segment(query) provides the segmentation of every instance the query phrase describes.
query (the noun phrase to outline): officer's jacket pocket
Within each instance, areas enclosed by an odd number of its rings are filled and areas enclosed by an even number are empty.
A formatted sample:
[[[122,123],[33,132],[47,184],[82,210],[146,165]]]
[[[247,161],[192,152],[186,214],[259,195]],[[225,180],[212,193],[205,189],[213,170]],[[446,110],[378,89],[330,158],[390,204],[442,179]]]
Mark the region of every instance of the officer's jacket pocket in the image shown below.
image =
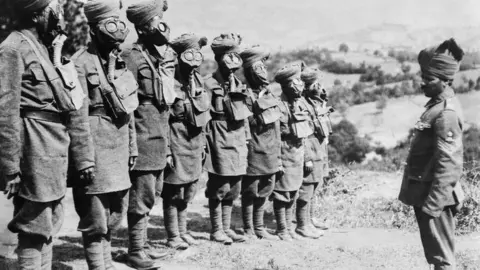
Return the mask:
[[[35,83],[39,83],[46,82],[47,80],[43,70],[41,67],[35,67],[31,69],[35,82]]]
[[[154,78],[152,70],[148,67],[144,67],[146,68],[139,69],[139,79],[138,83],[140,84],[141,89],[143,93],[142,94],[149,96],[154,96],[154,87],[153,83]]]

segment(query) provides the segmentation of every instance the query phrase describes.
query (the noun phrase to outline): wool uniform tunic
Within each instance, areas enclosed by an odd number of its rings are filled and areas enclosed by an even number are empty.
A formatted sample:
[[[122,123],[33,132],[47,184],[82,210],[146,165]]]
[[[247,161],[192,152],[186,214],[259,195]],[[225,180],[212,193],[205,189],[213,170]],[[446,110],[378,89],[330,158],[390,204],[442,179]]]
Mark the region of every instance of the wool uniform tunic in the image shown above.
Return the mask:
[[[227,84],[223,80],[218,72],[206,79],[205,85],[207,90],[212,97],[212,107],[211,109],[212,119],[207,127],[207,138],[209,149],[210,160],[206,165],[206,169],[211,173],[222,176],[239,176],[246,174],[247,164],[247,140],[250,138],[248,124],[248,120],[243,121],[238,121],[228,120],[226,114],[224,106],[218,107],[217,104],[224,104],[223,100],[226,94]],[[242,84],[236,78],[237,85]]]
[[[0,119],[0,174],[0,183],[4,181],[5,176],[20,173],[21,182],[18,196],[14,199],[15,215],[8,228],[14,232],[36,234],[49,238],[60,229],[63,218],[63,208],[61,201],[66,192],[66,177],[68,167],[69,155],[74,167],[78,171],[94,166],[93,151],[89,144],[88,118],[82,116],[81,110],[88,110],[86,98],[80,111],[62,113],[58,108],[52,89],[52,85],[63,87],[60,77],[48,79],[40,61],[33,49],[24,37],[18,32],[12,32],[0,46],[0,84],[0,105],[2,112]],[[48,59],[48,52],[36,35],[28,30],[22,30],[23,34],[32,40],[41,53]],[[56,119],[47,119],[41,114],[47,114]],[[53,64],[48,60],[49,68],[53,69]],[[38,113],[37,116],[27,113]]]
[[[204,151],[206,144],[206,139],[204,131],[204,127],[196,127],[186,121],[185,102],[188,98],[184,89],[188,86],[188,82],[182,82],[176,79],[175,88],[177,93],[177,97],[171,109],[170,124],[170,150],[173,161],[173,168],[167,168],[165,172],[165,183],[176,185],[190,183],[199,179],[203,169]],[[203,87],[203,83],[200,74],[196,73],[195,76],[197,87]]]

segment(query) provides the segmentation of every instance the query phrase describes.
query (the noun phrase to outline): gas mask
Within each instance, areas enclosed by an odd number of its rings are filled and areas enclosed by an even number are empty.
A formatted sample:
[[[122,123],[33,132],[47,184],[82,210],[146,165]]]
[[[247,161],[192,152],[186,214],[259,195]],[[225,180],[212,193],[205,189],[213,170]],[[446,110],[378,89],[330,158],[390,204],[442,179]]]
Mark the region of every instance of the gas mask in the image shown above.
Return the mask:
[[[302,93],[304,89],[304,82],[299,78],[295,78],[286,84],[287,85],[282,86],[282,91],[290,98],[297,98],[301,97]]]
[[[237,70],[241,67],[243,62],[239,54],[234,52],[230,52],[232,53],[228,53],[223,56],[221,61],[224,66],[233,73],[233,72]]]
[[[63,8],[57,0],[53,0],[55,1],[50,2],[48,6],[38,14],[34,14],[34,19],[37,24],[37,28],[40,34],[44,39],[45,42],[50,43],[60,34],[66,34],[64,30],[65,26],[63,12]]]
[[[246,70],[245,69],[245,74],[250,84],[254,87],[259,87],[264,86],[269,84],[268,77],[267,69],[263,61],[257,61],[250,67]]]
[[[101,43],[110,45],[114,47],[119,47],[125,40],[129,32],[129,30],[126,25],[125,22],[115,17],[111,17],[101,21],[97,25],[97,30],[98,38]]]
[[[149,40],[152,43],[157,46],[161,46],[166,44],[169,42],[170,36],[170,29],[167,23],[162,20],[159,16],[155,16],[149,23],[147,23],[139,33]]]
[[[199,50],[195,49],[192,48],[185,51],[180,55],[180,58],[181,62],[192,69],[198,68],[202,63],[204,59],[203,55]]]
[[[326,91],[320,82],[316,81],[307,88],[309,89],[305,89],[305,92],[307,96],[314,98],[319,98],[323,100],[327,99],[326,98]]]

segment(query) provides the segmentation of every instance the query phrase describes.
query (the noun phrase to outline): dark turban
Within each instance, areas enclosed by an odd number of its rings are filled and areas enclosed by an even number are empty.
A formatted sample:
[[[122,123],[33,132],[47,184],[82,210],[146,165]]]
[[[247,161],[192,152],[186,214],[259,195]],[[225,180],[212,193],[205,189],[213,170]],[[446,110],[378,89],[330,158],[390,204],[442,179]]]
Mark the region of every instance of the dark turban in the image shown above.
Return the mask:
[[[306,68],[302,71],[301,76],[302,81],[306,84],[306,86],[312,85],[315,81],[321,80],[322,76],[320,72],[317,68]]]
[[[289,64],[285,66],[276,72],[275,77],[275,81],[280,84],[283,85],[290,82],[293,78],[297,77],[300,78],[302,70],[303,70],[305,66],[303,62],[299,63],[291,64]]]
[[[263,59],[268,59],[270,55],[270,52],[265,48],[261,46],[257,45],[251,47],[246,49],[240,53],[240,55],[243,61],[243,67],[246,68],[251,67],[255,62],[265,60]]]
[[[173,49],[176,53],[180,55],[180,54],[189,49],[200,49],[207,44],[208,40],[206,37],[201,37],[196,35],[192,33],[188,33],[180,36],[173,40],[170,44]]]
[[[427,48],[421,51],[418,56],[418,61],[420,65],[422,74],[428,77],[435,77],[440,79],[449,81],[454,79],[454,75],[458,70],[460,63],[464,55],[464,51],[460,48],[453,38],[443,42],[443,43],[436,47]]]
[[[25,14],[31,15],[35,12],[43,10],[43,9],[49,5],[52,0],[15,0],[14,3],[15,10],[22,15]]]
[[[91,0],[85,3],[84,12],[87,18],[89,23],[96,23],[100,21],[111,17],[120,16],[121,1],[117,0]]]
[[[211,46],[212,50],[216,56],[220,56],[225,54],[228,53],[235,52],[239,52],[242,39],[240,35],[231,33],[225,33],[227,34],[222,34],[214,39],[212,42]]]
[[[126,15],[128,20],[134,24],[138,26],[143,25],[147,23],[156,16],[163,18],[163,13],[168,9],[168,5],[166,0],[151,0],[147,1],[143,1],[129,6],[126,11]]]

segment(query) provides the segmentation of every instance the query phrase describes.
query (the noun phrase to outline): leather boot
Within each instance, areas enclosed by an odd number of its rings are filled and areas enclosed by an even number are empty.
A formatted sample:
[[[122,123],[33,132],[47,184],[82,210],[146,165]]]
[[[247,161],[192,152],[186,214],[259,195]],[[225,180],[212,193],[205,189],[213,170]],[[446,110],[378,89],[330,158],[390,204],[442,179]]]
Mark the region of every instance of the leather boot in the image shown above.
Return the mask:
[[[153,260],[161,259],[166,257],[170,254],[167,252],[162,252],[158,251],[148,243],[148,225],[150,217],[147,213],[144,231],[144,236],[143,241],[144,245],[143,247],[146,254]]]
[[[274,236],[267,232],[264,226],[264,215],[266,200],[266,198],[256,198],[254,199],[253,212],[253,218],[254,232],[256,236],[260,239],[271,240],[278,240],[278,237]]]
[[[295,230],[295,232],[304,237],[313,239],[317,239],[321,236],[312,231],[308,225],[310,223],[308,215],[309,211],[310,211],[308,203],[303,201],[297,200],[296,214],[297,218],[297,226]]]
[[[276,234],[280,239],[280,240],[287,241],[292,241],[292,237],[291,236],[287,230],[286,219],[286,203],[278,200],[274,200],[274,212],[276,220],[277,225],[277,229]]]
[[[226,245],[231,245],[233,241],[225,233],[223,229],[222,218],[222,209],[220,201],[216,199],[209,199],[209,207],[211,226],[211,231],[210,240],[218,242],[223,243]]]
[[[288,233],[291,235],[292,239],[296,240],[300,240],[301,239],[299,235],[294,230],[292,221],[293,219],[293,207],[294,201],[293,201],[286,204],[285,212],[286,224]]]
[[[187,227],[187,203],[183,202],[181,202],[177,204],[178,218],[179,227],[179,231],[181,239],[189,245],[191,246],[196,245],[198,245],[198,241],[193,238],[188,232]]]
[[[111,231],[109,230],[107,234],[102,238],[103,248],[103,255],[104,259],[105,267],[106,270],[116,270],[116,269],[113,264],[112,260],[111,245]]]
[[[45,242],[42,248],[42,252],[41,250],[42,256],[42,263],[41,270],[51,270],[52,268],[53,248],[53,239],[51,238]]]
[[[319,221],[314,217],[314,203],[310,202],[310,209],[309,214],[310,218],[310,222],[314,228],[321,230],[328,230],[329,228],[326,224]]]
[[[146,216],[142,215],[131,214],[127,214],[129,234],[129,244],[127,260],[127,265],[132,268],[142,270],[151,269],[155,269],[155,262],[145,253],[144,246],[144,236],[145,224],[147,220]]]
[[[256,239],[256,236],[254,232],[253,219],[253,213],[254,207],[253,202],[253,198],[249,197],[243,197],[243,195],[241,199],[242,207],[242,218],[244,226],[244,232],[246,237]]]
[[[245,242],[246,238],[243,236],[238,234],[233,230],[231,228],[231,218],[233,207],[233,201],[229,200],[223,200],[222,203],[222,217],[223,227],[225,234],[235,242],[239,243],[240,242]]]
[[[106,269],[105,267],[105,263],[103,251],[103,245],[102,240],[103,236],[99,235],[87,235],[87,233],[83,233],[83,242],[85,255],[87,263],[89,270],[102,270]]]
[[[30,235],[24,234],[18,234],[18,246],[16,250],[18,257],[18,261],[19,269],[24,270],[36,270],[41,269],[42,265],[42,250],[43,242],[41,238],[37,236]]]
[[[164,200],[163,203],[164,225],[167,233],[167,246],[171,248],[179,250],[183,250],[187,249],[189,245],[183,241],[180,237],[178,225],[178,221],[177,208],[174,204],[168,201]]]

